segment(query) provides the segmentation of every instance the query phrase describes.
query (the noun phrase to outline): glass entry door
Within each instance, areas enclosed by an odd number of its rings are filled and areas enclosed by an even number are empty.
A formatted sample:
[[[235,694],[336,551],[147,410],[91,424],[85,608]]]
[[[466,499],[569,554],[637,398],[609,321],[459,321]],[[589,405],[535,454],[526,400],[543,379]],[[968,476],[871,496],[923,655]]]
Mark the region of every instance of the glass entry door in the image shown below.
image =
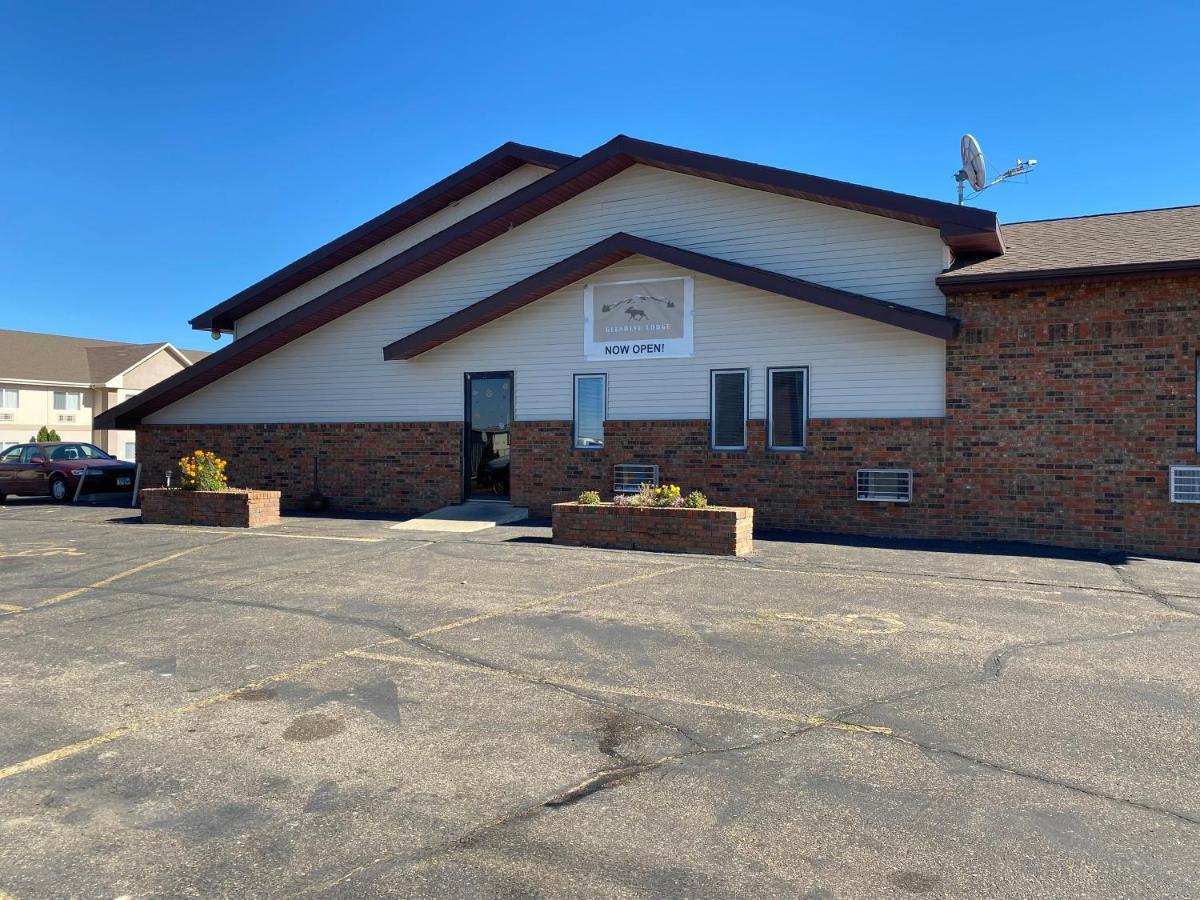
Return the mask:
[[[467,373],[465,377],[464,494],[466,498],[508,499],[510,479],[509,444],[510,427],[513,417],[513,376],[511,372],[492,372],[488,373]]]

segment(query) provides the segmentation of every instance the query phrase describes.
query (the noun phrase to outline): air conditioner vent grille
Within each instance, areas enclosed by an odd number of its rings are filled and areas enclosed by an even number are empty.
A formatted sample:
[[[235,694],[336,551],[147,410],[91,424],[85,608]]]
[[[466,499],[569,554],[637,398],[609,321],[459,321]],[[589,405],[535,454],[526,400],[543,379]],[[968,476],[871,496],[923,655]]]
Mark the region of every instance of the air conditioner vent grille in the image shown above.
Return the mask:
[[[614,473],[613,492],[620,494],[630,494],[638,492],[642,484],[657,486],[660,482],[659,465],[625,463],[614,465]]]
[[[1200,503],[1200,466],[1175,465],[1170,467],[1170,501],[1176,503]]]
[[[865,468],[857,470],[857,497],[858,501],[907,503],[912,501],[912,469]]]

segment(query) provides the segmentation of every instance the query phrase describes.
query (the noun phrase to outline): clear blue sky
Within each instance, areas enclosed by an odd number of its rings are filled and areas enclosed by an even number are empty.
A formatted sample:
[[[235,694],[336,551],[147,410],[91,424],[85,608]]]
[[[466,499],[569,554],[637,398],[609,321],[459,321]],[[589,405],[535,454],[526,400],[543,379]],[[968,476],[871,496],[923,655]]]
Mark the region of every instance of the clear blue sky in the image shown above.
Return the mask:
[[[978,200],[1006,221],[1199,203],[1200,78],[1197,4],[1111,4],[708,3],[503,4],[306,2],[81,3],[2,1],[0,63],[0,327],[214,348],[207,335],[187,328],[187,319],[509,139],[579,154],[618,133],[952,201],[959,135],[974,132],[994,165],[1033,155],[1042,164],[1028,184],[998,186]]]

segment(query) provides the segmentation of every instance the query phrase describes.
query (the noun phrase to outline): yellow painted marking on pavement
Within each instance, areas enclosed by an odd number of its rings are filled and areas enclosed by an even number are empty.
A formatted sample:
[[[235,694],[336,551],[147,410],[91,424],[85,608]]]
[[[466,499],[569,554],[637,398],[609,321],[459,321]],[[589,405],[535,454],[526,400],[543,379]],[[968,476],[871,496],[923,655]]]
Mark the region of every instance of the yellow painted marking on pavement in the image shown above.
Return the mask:
[[[698,567],[701,563],[694,563],[645,573],[611,582],[562,592],[556,595],[504,610],[480,614],[413,633],[412,638],[422,638],[470,625],[571,597],[576,597],[616,587],[620,587],[666,575]]]
[[[4,891],[0,889],[0,900],[18,900],[15,896]]]
[[[240,693],[287,681],[358,653],[369,652],[375,649],[404,643],[412,638],[398,637],[370,643],[304,662],[290,670],[276,673],[251,683],[205,697],[192,703],[156,714],[93,737],[0,769],[0,780],[43,767],[96,746],[111,742],[143,729],[232,699]],[[664,569],[624,579],[561,593],[493,613],[468,617],[417,633],[413,637],[446,631],[575,596],[586,594],[696,567],[692,564]],[[104,580],[79,591],[102,585],[201,548],[195,547]],[[46,602],[61,602],[67,595],[61,595]],[[78,593],[68,592],[72,597]]]
[[[7,767],[0,769],[0,780],[30,771],[90,749],[116,740],[134,731],[137,726],[124,726],[108,732],[71,744]],[[0,893],[0,900],[4,897]]]
[[[379,537],[358,537],[311,535],[256,531],[248,531],[237,535],[239,537],[262,537],[344,542],[377,543],[387,539]],[[190,533],[219,534],[228,534],[220,531],[207,530]]]
[[[64,602],[90,591],[104,587],[117,581],[213,545],[220,542],[214,542],[207,544],[195,546],[139,565],[85,586],[71,590],[38,602],[27,608],[22,608],[21,611],[36,609]]]
[[[27,608],[21,606],[9,604],[0,604],[0,612],[11,613],[23,612],[27,610]]]
[[[349,651],[348,656],[361,659],[430,668],[442,668],[476,673],[488,676],[600,694],[605,694],[698,707],[787,722],[793,724],[871,734],[892,735],[893,730],[884,726],[857,724],[815,715],[752,707],[690,697],[559,678],[548,678],[455,662],[423,659],[364,651]]]
[[[58,555],[65,556],[78,556],[85,555],[84,551],[69,547],[46,547],[44,548],[30,548],[23,550],[10,552],[0,551],[0,559],[7,558],[21,558],[54,556]]]

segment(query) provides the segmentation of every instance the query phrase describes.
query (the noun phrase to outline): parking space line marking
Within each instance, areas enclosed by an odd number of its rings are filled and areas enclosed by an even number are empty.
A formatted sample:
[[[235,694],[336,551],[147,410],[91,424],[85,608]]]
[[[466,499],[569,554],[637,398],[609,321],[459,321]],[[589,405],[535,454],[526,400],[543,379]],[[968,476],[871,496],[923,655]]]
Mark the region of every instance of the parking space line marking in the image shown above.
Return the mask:
[[[4,615],[12,615],[61,603],[79,596],[90,591],[104,587],[117,581],[221,542],[217,541],[188,548],[158,559],[147,562],[82,587],[71,590],[35,603],[28,607],[20,607],[0,613]]]
[[[645,573],[610,582],[564,592],[501,611],[484,613],[412,633],[411,638],[423,638],[524,610],[571,597],[579,596],[615,587],[620,587],[665,575],[679,572],[698,567],[702,563],[693,563]]]
[[[310,535],[255,531],[247,531],[236,536],[243,537],[265,537],[299,539],[344,542],[352,542],[373,543],[382,542],[388,539],[381,537],[358,537]],[[193,533],[216,534],[227,534],[226,532],[207,530]]]
[[[0,769],[0,780],[70,757],[84,751],[116,740],[134,731],[136,726],[124,726],[108,732],[71,744],[7,767]],[[0,893],[0,900],[5,896]]]
[[[351,651],[347,655],[354,658],[431,668],[441,668],[478,673],[488,676],[600,694],[607,694],[705,708],[808,726],[892,736],[893,730],[884,726],[851,723],[812,714],[794,713],[771,709],[750,707],[723,702],[559,678],[543,678],[535,675],[441,660],[423,660],[411,657],[362,651]]]
[[[0,780],[43,767],[96,746],[114,741],[147,727],[233,699],[240,693],[286,681],[359,653],[404,643],[429,634],[440,633],[572,597],[621,586],[697,567],[699,562],[659,570],[610,582],[559,593],[500,611],[467,617],[405,637],[390,638],[343,650],[326,656],[302,662],[293,669],[273,674],[254,682],[208,696],[189,704],[149,716],[107,732],[0,769]],[[78,591],[88,590],[202,548],[194,547],[110,578]],[[66,595],[50,599],[59,603]],[[73,597],[78,592],[67,592]]]
[[[0,612],[7,613],[14,613],[27,611],[27,607],[10,604],[0,604]],[[1,896],[0,900],[4,900]]]

